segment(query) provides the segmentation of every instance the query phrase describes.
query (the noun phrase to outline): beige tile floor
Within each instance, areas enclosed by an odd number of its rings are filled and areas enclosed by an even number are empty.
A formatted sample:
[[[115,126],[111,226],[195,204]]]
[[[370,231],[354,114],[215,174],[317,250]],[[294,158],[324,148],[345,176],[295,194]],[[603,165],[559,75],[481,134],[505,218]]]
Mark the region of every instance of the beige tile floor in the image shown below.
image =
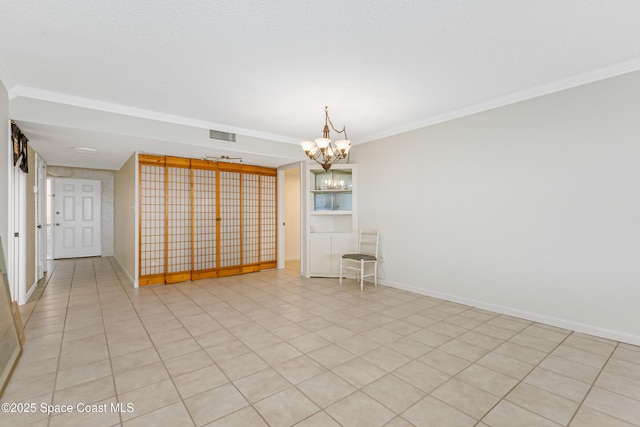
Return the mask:
[[[52,262],[47,282],[23,309],[27,337],[24,352],[1,400],[8,403],[35,404],[35,412],[0,413],[1,426],[248,426],[506,426],[640,426],[640,348],[381,286],[367,286],[363,294],[353,279],[340,287],[335,279],[301,279],[296,264],[283,271],[274,271],[173,285],[133,289],[112,258],[93,258]],[[51,416],[41,410],[49,405],[58,405]],[[122,411],[110,410],[118,401],[124,406]],[[70,404],[72,413],[59,412]]]

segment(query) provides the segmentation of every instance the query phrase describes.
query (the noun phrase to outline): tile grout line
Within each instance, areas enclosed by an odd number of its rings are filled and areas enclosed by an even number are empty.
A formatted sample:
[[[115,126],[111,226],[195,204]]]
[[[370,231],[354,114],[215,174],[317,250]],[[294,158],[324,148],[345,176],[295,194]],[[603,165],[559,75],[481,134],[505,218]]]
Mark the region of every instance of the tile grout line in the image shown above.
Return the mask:
[[[218,364],[206,351],[205,349],[192,333],[173,312],[160,297],[163,303],[181,325],[188,333],[191,338],[197,343],[201,350],[205,352],[211,361],[220,371],[234,388],[247,402],[253,409],[253,403],[249,402],[246,398],[227,374]],[[196,301],[191,298],[188,294],[183,291],[182,287],[178,286],[175,288],[183,295],[191,301],[210,318],[217,323],[221,325],[224,330],[225,330],[237,339],[239,338],[231,332],[227,327],[221,324],[214,318]],[[219,419],[237,412],[245,408],[244,407],[211,421],[212,422],[216,421]],[[189,398],[194,397],[207,392],[212,389],[201,392]],[[184,402],[187,411],[193,419],[191,412]],[[262,416],[258,411],[254,411],[263,419],[266,422]],[[243,314],[228,304],[227,305],[237,311],[241,314]],[[194,283],[193,280],[187,283]],[[213,389],[223,386],[223,384]],[[194,419],[194,426],[196,424]]]
[[[109,365],[111,373],[112,384],[113,384],[116,402],[120,402],[120,399],[118,391],[115,380],[115,372],[113,368],[113,362],[111,354],[105,321],[102,301],[100,289],[100,286],[97,275],[95,265],[96,260],[94,258],[92,261],[92,266],[94,274],[94,278],[96,285],[96,291],[98,295],[98,301],[100,305],[100,314],[102,318],[102,325],[104,333],[107,352],[109,360]],[[123,424],[122,414],[119,410],[118,417],[121,427]],[[113,267],[109,261],[110,266],[113,270]],[[121,281],[118,279],[119,283]]]
[[[507,392],[500,399],[500,400],[487,411],[485,413],[480,419],[476,425],[483,421],[488,414],[497,406],[516,388],[537,368],[547,359],[550,355],[572,335],[574,334],[572,330],[567,336],[554,347],[531,369]],[[559,424],[545,416],[532,411],[517,404],[512,402],[506,401],[536,415],[546,419],[554,423]],[[533,325],[537,324],[537,322],[533,322],[529,327]]]
[[[450,377],[443,383],[437,386],[436,388],[429,392],[426,392],[426,396],[422,398],[415,402],[404,410],[403,413],[407,411],[429,396],[458,411],[470,417],[475,419],[473,416],[467,413],[432,395],[433,392],[443,385],[449,382],[459,374],[462,370],[457,373],[452,375],[437,368],[432,366],[425,363],[428,366]],[[462,334],[457,337],[453,337],[452,339],[447,341],[443,343],[437,347],[433,347],[433,349],[425,354],[425,355],[436,349],[446,353],[460,358],[468,362],[470,362],[468,366],[463,369],[463,370],[474,364],[483,357],[487,354],[508,341],[508,339],[504,339],[500,344],[489,351],[479,358],[472,362],[459,356],[451,354],[445,350],[442,350],[441,347],[454,340],[457,339],[464,334]],[[498,314],[482,322],[471,329],[468,329],[465,334],[469,332],[474,330],[479,327],[486,324],[492,320],[493,320],[503,315],[502,314]],[[473,310],[473,306],[461,312],[452,315],[444,319],[437,321],[433,325],[444,322],[448,319],[466,311]],[[531,323],[519,331],[515,331],[509,338],[509,339],[521,332],[528,327],[534,323]],[[416,361],[424,363],[416,359],[420,357],[425,356],[423,355],[413,359],[395,369],[399,369],[412,361]],[[502,399],[501,397],[498,402],[485,413],[485,415],[497,405]],[[402,381],[407,382],[393,374],[393,372],[387,373],[390,374]],[[398,417],[404,419],[401,414],[397,414]],[[482,420],[476,420],[476,426]],[[467,344],[476,346],[473,344],[467,343]],[[485,335],[481,332],[476,332]],[[426,327],[422,329],[429,329]],[[500,338],[492,337],[498,339]],[[470,385],[477,387],[471,384]]]
[[[335,420],[336,419],[324,410],[327,408],[323,408],[317,404],[314,400],[303,391],[299,389],[298,384],[294,384],[290,383],[287,379],[287,381],[292,386],[288,388],[293,388],[295,389],[304,396],[308,399],[315,405],[319,408],[319,410],[299,421],[297,422],[301,422],[309,418],[314,416],[319,413],[322,412],[326,414],[337,422],[339,424],[338,420]],[[301,382],[303,382],[317,377],[326,373],[333,373],[333,370],[321,364],[319,365],[323,368],[323,372],[320,373]],[[345,380],[348,383],[354,387],[355,387],[355,390],[347,395],[343,396],[342,399],[346,398],[358,392],[358,391],[362,391],[361,388],[360,388],[353,384],[349,383],[349,381]],[[273,394],[268,396],[264,397],[258,401],[253,403],[249,402],[251,407],[255,409],[254,404],[266,399],[280,392],[277,392]],[[249,348],[254,355],[255,353],[256,357],[258,357],[264,362],[271,368],[274,369],[271,365],[272,364],[268,363],[257,354],[256,354],[255,350]],[[223,325],[224,328],[232,335],[237,339],[242,342],[242,339],[237,336],[238,335],[233,334],[233,332]],[[320,347],[317,349],[313,350],[313,351],[321,349],[329,346],[333,344],[338,345],[334,342],[329,341],[329,343]],[[314,333],[317,331],[310,330],[304,327],[305,326],[299,326],[301,327],[307,331],[307,333],[316,335],[318,335]],[[255,303],[260,305],[261,307],[265,308],[274,314],[279,315],[279,314],[261,304],[257,303]],[[353,354],[356,358],[361,357],[356,354],[353,353],[347,349],[343,349],[346,351],[352,354]],[[397,414],[391,410],[394,414],[394,418],[399,416],[399,414]],[[235,379],[238,380],[252,375],[254,374],[250,374],[246,376],[241,378]],[[372,399],[386,408],[386,406],[381,404],[381,403],[376,400],[372,398]],[[250,318],[249,318],[251,321],[257,324],[258,322]],[[192,299],[196,305],[197,305],[202,308],[197,302]],[[308,354],[303,352],[302,355],[308,357],[310,357],[306,355]],[[380,343],[379,342],[380,346],[378,348],[386,345],[383,345],[385,344]],[[264,419],[259,411],[255,411]],[[227,305],[237,311],[234,307],[228,304]],[[183,292],[183,294],[191,299],[187,294]],[[300,322],[296,322],[290,321],[294,324],[296,324]],[[322,318],[322,316],[315,315],[318,317]],[[354,335],[358,335],[357,331]],[[390,374],[389,372],[384,375],[386,375]],[[230,380],[231,383],[235,383],[234,382]],[[239,410],[234,412],[235,413],[242,409],[240,409]],[[284,343],[285,342],[287,341],[283,339]],[[367,395],[368,396],[367,394],[363,392],[363,394]],[[248,286],[255,287],[251,285],[250,285]],[[241,390],[239,392],[242,394]],[[296,349],[299,350],[300,352],[300,349]],[[296,348],[295,345],[294,348]],[[316,363],[318,363],[317,360]],[[272,296],[275,297],[277,296]],[[262,371],[257,371],[260,372]]]
[[[173,386],[180,398],[180,400],[191,420],[194,426],[198,426],[194,419],[177,387],[173,378],[166,366],[164,359],[163,359],[150,335],[137,307],[133,302],[130,295],[120,277],[116,275],[121,287],[122,287],[128,300],[135,311],[138,319],[143,327],[152,346],[169,377]],[[161,299],[157,295],[152,286],[148,287],[166,308],[171,312],[171,311]],[[150,384],[131,390],[127,390],[124,394],[167,380],[163,380]],[[153,412],[158,409],[151,410],[153,411],[133,417],[128,421],[145,416]],[[114,382],[114,387],[116,387],[116,394],[118,395],[117,387],[115,384],[115,372],[113,376]],[[140,293],[140,287],[134,290]],[[115,269],[112,263],[110,263],[112,269]],[[121,423],[123,425],[122,420]]]
[[[56,387],[60,370],[60,366],[65,333],[66,329],[66,325],[69,313],[70,305],[71,293],[73,285],[73,277],[75,274],[77,261],[73,260],[73,269],[70,278],[65,316],[64,324],[60,341],[60,348],[58,353],[58,357],[55,380],[54,381],[51,399],[51,404],[53,404],[55,397]],[[54,415],[49,413],[47,425],[51,427],[52,419]]]
[[[607,365],[612,358],[615,352],[618,348],[621,342],[617,342],[607,359],[590,385],[588,390],[580,402],[579,405],[574,412],[568,424],[569,425],[573,420],[578,413],[580,409],[584,406],[584,403],[590,394],[593,389],[596,385],[596,383]],[[612,415],[606,414],[607,415],[617,419],[621,421],[626,422],[626,421]]]
[[[31,318],[39,304],[42,296],[46,290],[48,286],[49,282],[53,276],[54,273],[57,266],[57,263],[51,262],[52,266],[52,270],[50,274],[48,271],[45,277],[47,279],[44,281],[42,289],[39,292],[37,296],[35,296],[36,292],[31,296],[38,299],[34,302],[34,305],[29,314],[25,322],[24,323],[23,327],[26,328]],[[36,283],[36,287],[38,286]]]
[[[202,289],[202,290],[226,305],[226,306],[244,316],[248,320],[247,323],[242,323],[235,325],[230,322],[230,327],[220,323],[220,331],[226,331],[234,339],[244,343],[244,340],[239,337],[252,338],[257,335],[253,333],[252,325],[263,326],[263,320],[262,314],[256,311],[254,316],[252,310],[246,309],[246,315],[244,309],[248,307],[245,305],[245,299],[247,304],[255,304],[255,309],[260,311],[265,310],[264,316],[265,314],[267,320],[264,324],[267,332],[273,334],[279,338],[281,342],[291,345],[289,339],[285,339],[279,335],[274,333],[273,328],[269,327],[268,322],[271,315],[278,316],[291,322],[292,323],[283,325],[283,327],[289,325],[294,326],[298,326],[304,330],[309,334],[316,336],[322,336],[317,334],[318,329],[314,330],[308,329],[304,326],[300,326],[300,323],[306,319],[294,321],[282,315],[289,312],[276,311],[279,306],[286,304],[297,306],[300,302],[300,298],[304,301],[313,302],[316,306],[327,304],[329,307],[335,301],[340,301],[334,297],[336,296],[329,292],[321,292],[315,293],[313,297],[311,297],[298,289],[297,292],[289,292],[284,295],[278,292],[280,289],[287,290],[285,284],[281,283],[278,276],[270,275],[258,279],[263,281],[260,283],[247,279],[245,282],[241,279],[232,283],[224,283],[223,285],[222,293],[213,293],[204,287],[192,288],[191,289],[190,284],[196,284],[196,282],[187,283],[186,286],[175,286],[175,292],[170,292],[164,293],[161,288],[151,289],[149,295],[153,295],[153,299],[147,300],[152,303],[148,307],[152,309],[162,307],[167,310],[180,326],[180,328],[184,329],[190,339],[194,340],[197,344],[197,349],[193,351],[189,351],[183,355],[174,356],[170,353],[166,353],[172,356],[165,361],[165,358],[159,357],[165,372],[169,373],[169,377],[176,391],[178,390],[174,377],[169,371],[166,364],[172,359],[184,356],[199,351],[205,351],[207,357],[213,364],[209,366],[216,366],[227,381],[227,384],[231,384],[240,395],[244,396],[235,383],[240,380],[248,377],[257,373],[262,372],[268,369],[274,369],[275,364],[267,363],[265,359],[259,355],[257,351],[253,349],[255,346],[248,347],[248,354],[253,354],[257,358],[266,363],[267,367],[263,369],[241,377],[233,381],[229,377],[225,372],[220,369],[218,364],[206,351],[205,347],[199,342],[197,338],[209,332],[216,332],[214,331],[209,331],[202,334],[200,331],[199,323],[194,323],[189,321],[189,317],[192,315],[205,314],[210,318],[217,322],[216,317],[213,317],[211,313],[215,313],[215,309],[210,312],[205,309],[209,301],[199,301],[199,296],[204,295],[199,292],[198,288]],[[60,339],[60,347],[58,351],[56,370],[53,385],[53,389],[51,399],[52,404],[57,394],[58,396],[60,391],[55,389],[59,381],[60,381],[64,378],[59,376],[59,371],[62,359],[64,338],[67,331],[66,328],[71,320],[74,326],[79,319],[75,319],[76,315],[75,314],[79,307],[78,305],[74,303],[72,308],[72,303],[80,298],[81,304],[84,296],[89,296],[89,292],[85,293],[90,286],[85,286],[84,279],[84,266],[83,261],[73,261],[73,266],[69,271],[64,264],[52,264],[57,265],[64,266],[64,271],[62,273],[66,275],[70,270],[71,274],[71,281],[69,284],[67,278],[61,283],[63,286],[63,292],[58,292],[56,287],[51,288],[49,285],[51,280],[57,280],[53,277],[55,273],[61,272],[54,267],[39,295],[37,300],[30,311],[30,315],[28,321],[33,319],[31,316],[35,314],[38,315],[44,308],[55,308],[59,302],[64,302],[66,295],[66,307]],[[104,266],[98,259],[94,259],[90,262],[93,269],[93,277],[95,281],[95,286],[101,316],[102,316],[102,328],[106,339],[107,337],[107,318],[105,317],[105,313],[111,312],[109,302],[116,302],[110,299],[112,289],[118,289],[125,293],[122,295],[118,295],[118,298],[124,297],[130,303],[130,307],[135,313],[135,319],[137,319],[145,330],[146,336],[149,340],[156,354],[160,356],[158,349],[153,341],[144,321],[139,310],[146,310],[146,298],[136,299],[138,289],[132,289],[127,279],[123,275],[122,277],[118,274],[118,270],[115,266],[112,259],[106,260]],[[475,426],[482,424],[482,420],[486,419],[486,416],[494,410],[496,406],[506,399],[513,390],[523,383],[552,395],[556,396],[556,393],[537,386],[533,384],[526,383],[527,378],[531,375],[534,370],[540,368],[542,364],[552,356],[560,358],[568,362],[571,362],[580,365],[591,366],[595,363],[588,362],[592,360],[587,354],[583,358],[579,353],[574,354],[572,353],[561,356],[551,354],[561,346],[565,345],[572,349],[581,350],[587,353],[602,354],[597,351],[593,351],[593,349],[598,350],[598,347],[591,347],[585,342],[582,347],[587,346],[588,351],[580,347],[581,342],[576,341],[566,342],[579,334],[574,331],[564,330],[564,333],[568,333],[554,346],[549,351],[545,351],[544,357],[540,360],[529,370],[512,387],[499,398],[498,402],[486,411],[480,420],[476,422]],[[486,352],[481,356],[466,366],[472,366],[487,354],[493,352],[501,346],[507,343],[517,335],[531,327],[537,325],[541,327],[548,326],[544,324],[540,324],[536,322],[527,322],[528,324],[522,329],[514,333],[507,339],[498,338],[501,342],[489,350],[485,348],[485,345],[491,344],[491,341],[483,342],[480,337],[472,337],[479,339],[482,344],[482,346],[474,344],[471,342],[464,341],[461,337],[473,331],[479,327],[501,317],[511,317],[497,313],[496,315],[475,326],[472,329],[468,329],[468,326],[465,322],[461,322],[466,326],[459,326],[466,330],[465,331],[453,337],[446,342],[441,344],[437,347],[427,346],[431,349],[425,353],[416,357],[406,355],[405,353],[400,353],[409,358],[406,362],[395,368],[394,371],[413,361],[418,361],[419,358],[435,350],[439,350],[448,353],[450,353],[441,347],[452,341],[458,340],[472,346],[484,349]],[[379,378],[369,383],[362,387],[355,386],[355,390],[351,393],[342,397],[335,402],[325,408],[322,407],[303,392],[298,386],[303,382],[328,372],[340,376],[332,371],[336,368],[334,367],[330,369],[321,364],[322,372],[296,384],[286,381],[289,385],[288,389],[292,388],[296,390],[316,405],[320,409],[300,420],[296,421],[298,423],[313,417],[321,413],[336,421],[339,424],[338,420],[324,410],[332,405],[346,398],[355,394],[359,391],[373,400],[373,401],[390,410],[393,416],[390,420],[391,422],[397,418],[402,419],[400,414],[389,408],[364,391],[364,388],[373,382],[377,381]],[[591,381],[587,390],[571,416],[568,422],[569,424],[574,421],[580,410],[580,409],[584,407],[584,403],[594,388],[597,388],[596,384],[600,377],[604,374],[604,370],[615,356],[614,356],[617,349],[622,348],[622,344],[617,341],[613,341],[615,344],[609,355],[600,367],[595,378]],[[247,398],[248,405],[223,415],[217,418],[213,421],[218,421],[224,418],[251,407],[266,424],[266,420],[259,411],[258,412],[253,403],[257,403],[274,395],[281,392],[276,392],[268,396],[262,397],[257,402],[251,403]],[[399,318],[396,317],[397,313],[389,316],[391,320],[389,322],[379,325],[367,330],[378,329],[382,328],[382,329],[387,330],[386,326],[397,321],[407,322],[413,324],[413,323],[405,320],[414,313],[412,308],[407,308],[407,314]],[[107,265],[107,261],[109,263],[110,271],[105,273],[111,274],[113,272],[118,283],[115,283],[115,279],[111,284],[111,276],[105,276],[107,283],[106,287],[101,287],[98,279],[99,271],[102,272],[102,267]],[[450,315],[443,319],[432,319],[437,321],[429,326],[440,324],[449,324],[448,320],[451,320],[452,326],[457,326],[451,319],[463,313],[473,310],[473,307],[469,307],[462,311],[463,312],[454,313],[450,311],[442,311]],[[111,350],[107,339],[107,351],[114,389],[116,395],[116,399],[119,399],[119,395],[115,380],[115,375],[113,361],[111,357]],[[314,318],[327,320],[338,326],[345,327],[337,321],[330,320],[330,313],[319,310],[314,310],[321,314],[314,314]],[[396,302],[385,307],[380,306],[379,310],[392,310],[406,303],[411,303],[412,301],[399,298]],[[466,368],[457,372],[457,374],[451,375],[443,371],[448,377],[445,382],[437,387],[429,393],[419,399],[418,402],[428,396],[444,384],[450,381]],[[127,423],[137,418],[141,418],[174,404],[167,404],[149,411],[144,414],[128,419]],[[290,280],[287,276],[287,285],[290,282],[297,288],[303,287],[307,289],[313,289],[310,283],[299,283],[294,280]],[[375,340],[378,345],[377,349],[384,347],[385,348],[393,349],[392,345],[398,340],[389,343],[384,340],[381,341]],[[186,406],[185,401],[179,392],[178,393],[183,408],[187,410],[186,411],[192,422],[195,424],[193,416]],[[465,346],[460,348],[454,348],[453,350],[461,354],[468,354],[472,356],[474,353],[471,348],[467,353]],[[377,299],[375,294],[363,304],[373,304],[378,306],[381,304]],[[49,299],[47,304],[42,305],[40,299],[44,296],[46,291],[48,295],[54,296],[53,300]],[[549,418],[519,405],[513,404],[523,409],[523,410],[544,418],[550,420]],[[347,348],[339,346],[342,349],[349,353],[353,353],[355,358],[362,358],[362,355],[366,355],[368,352],[363,353],[360,355],[351,351]],[[563,373],[553,371],[558,375],[579,381],[587,384],[583,380],[568,376]],[[335,346],[341,340],[330,340],[327,344],[320,347],[320,349],[334,344]],[[52,421],[55,414],[48,416],[47,425],[52,425],[57,422]],[[231,293],[233,286],[239,283],[241,286],[238,292]],[[360,332],[351,330],[352,329],[346,328],[356,336],[367,337]],[[181,298],[174,300],[170,299],[178,293],[185,298],[184,302]],[[75,274],[82,274],[83,280],[81,281],[75,281]],[[406,335],[403,333],[397,332],[396,334],[400,335],[399,339],[405,338],[411,335],[411,333]],[[518,344],[521,346],[534,350],[537,348],[530,345]],[[315,306],[305,305],[306,308],[300,310],[307,311],[310,309],[315,309]],[[301,350],[294,346],[293,347],[305,357],[308,353]],[[262,282],[266,283],[270,285],[268,288],[262,290],[261,286]],[[444,402],[444,404],[457,410],[463,413],[466,413],[456,407]],[[392,371],[390,372],[384,372],[381,378],[383,378],[389,375],[393,375]],[[194,310],[191,314],[190,311],[192,309],[191,304],[197,306],[199,311]],[[481,331],[477,331],[481,335],[485,335],[488,337],[497,338],[487,334]],[[120,425],[124,424],[121,412],[119,415]],[[265,347],[264,346],[260,347],[262,341],[258,346],[260,351],[264,348],[268,348],[271,344]],[[33,321],[40,325],[41,318],[37,318]],[[425,306],[420,312],[434,308]],[[513,354],[505,353],[504,356],[513,358]],[[143,301],[143,305],[134,305],[134,300],[138,303]],[[202,394],[213,389],[209,389],[195,395],[195,396]],[[383,334],[380,339],[392,337]],[[428,329],[428,327],[423,327],[419,325],[415,326],[420,326],[420,330]],[[230,298],[233,300],[230,304],[226,297]],[[243,325],[247,326],[247,330],[242,330]],[[109,319],[114,319],[113,315],[109,315]],[[452,334],[456,330],[452,330],[447,332]],[[403,412],[415,405],[415,403],[403,411]],[[427,364],[429,366],[439,371],[439,369]],[[617,419],[617,417],[604,413],[607,415]],[[395,329],[387,329],[392,332],[395,332]],[[280,323],[280,319],[275,319],[277,323]],[[437,397],[433,396],[433,398],[441,402]],[[360,319],[360,317],[352,316],[355,319]],[[574,402],[576,402],[573,399],[565,398]],[[256,291],[258,293],[251,293],[252,290]],[[344,310],[339,308],[336,312]],[[237,330],[233,333],[231,328]],[[229,294],[224,291],[229,289]],[[205,318],[202,322],[208,322]],[[108,305],[103,305],[104,301]],[[70,334],[68,338],[73,338]],[[349,380],[345,382],[351,384]],[[144,337],[145,335],[140,335],[140,337]],[[68,288],[64,291],[64,287]],[[310,323],[309,327],[313,327]],[[185,326],[189,324],[189,328]],[[397,328],[401,328],[400,324]],[[246,332],[250,332],[248,336]],[[198,333],[197,337],[194,333]],[[553,337],[550,333],[549,337]],[[516,351],[515,355],[519,355]],[[349,299],[350,303],[353,300]],[[276,300],[279,303],[275,304]],[[358,295],[355,293],[354,297]],[[357,325],[353,324],[355,328]],[[78,289],[80,293],[77,293]],[[419,312],[415,312],[416,315]],[[534,338],[536,335],[532,335]],[[552,340],[548,342],[554,342]],[[340,366],[342,363],[336,366]],[[205,362],[204,358],[202,361]],[[524,362],[525,359],[521,360]],[[200,305],[201,303],[205,305]],[[401,329],[396,329],[400,331]],[[444,334],[449,336],[449,334]],[[546,345],[544,347],[548,348]],[[531,359],[527,357],[526,359]],[[438,304],[442,305],[443,303]]]

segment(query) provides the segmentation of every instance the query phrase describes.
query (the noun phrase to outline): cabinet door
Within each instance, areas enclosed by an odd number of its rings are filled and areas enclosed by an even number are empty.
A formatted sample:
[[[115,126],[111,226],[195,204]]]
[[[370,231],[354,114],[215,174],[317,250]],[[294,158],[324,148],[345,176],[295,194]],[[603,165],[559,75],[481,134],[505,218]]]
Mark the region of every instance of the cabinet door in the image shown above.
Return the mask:
[[[348,253],[353,253],[354,251],[353,244],[352,240],[353,240],[351,233],[336,233],[332,234],[331,251],[331,273],[339,274],[340,263],[340,259],[343,254]]]
[[[332,269],[331,234],[325,233],[311,233],[309,236],[309,264],[310,276],[318,275],[322,276],[331,273]]]

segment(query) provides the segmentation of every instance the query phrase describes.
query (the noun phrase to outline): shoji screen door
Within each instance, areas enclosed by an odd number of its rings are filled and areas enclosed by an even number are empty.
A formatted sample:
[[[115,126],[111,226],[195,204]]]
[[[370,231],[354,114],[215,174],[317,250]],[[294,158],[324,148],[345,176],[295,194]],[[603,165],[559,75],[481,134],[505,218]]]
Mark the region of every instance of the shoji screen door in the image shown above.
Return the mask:
[[[270,266],[265,268],[275,268],[277,257],[277,203],[276,175],[261,175],[260,198],[260,253],[261,263],[268,265]]]
[[[139,156],[140,178],[140,285],[178,282],[203,278],[245,273],[276,267],[276,170],[254,166],[221,163],[192,159],[141,155]]]
[[[276,194],[275,190],[276,170],[252,166],[219,163],[220,189],[219,196],[220,228],[220,276],[252,272],[276,267]]]
[[[240,224],[241,224],[240,207],[240,172],[230,171],[220,171],[220,199],[219,207],[220,229],[220,267],[229,270],[233,267],[239,268],[241,264],[241,245],[242,247]]]
[[[167,157],[165,162],[166,166],[166,238],[167,242],[165,282],[170,283],[181,282],[191,279],[192,261],[192,204],[190,159]]]
[[[217,199],[217,163],[213,162],[192,159],[193,187],[193,239],[194,261],[192,279],[197,279],[217,276],[218,256],[217,208],[218,204]]]
[[[166,260],[165,256],[166,242],[166,219],[165,215],[166,207],[166,169],[164,156],[163,158],[139,155],[139,201],[140,205],[139,214],[140,224],[139,261],[140,285],[156,284],[165,282],[165,274]]]

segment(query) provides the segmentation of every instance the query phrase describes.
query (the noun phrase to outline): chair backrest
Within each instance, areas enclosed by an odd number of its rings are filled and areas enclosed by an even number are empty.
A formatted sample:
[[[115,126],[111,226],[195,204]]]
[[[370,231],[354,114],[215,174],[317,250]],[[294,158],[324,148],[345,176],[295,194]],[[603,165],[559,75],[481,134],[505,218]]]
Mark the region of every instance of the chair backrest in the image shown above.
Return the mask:
[[[371,255],[378,257],[378,250],[379,234],[378,230],[360,230],[358,244],[358,253],[364,254]]]

